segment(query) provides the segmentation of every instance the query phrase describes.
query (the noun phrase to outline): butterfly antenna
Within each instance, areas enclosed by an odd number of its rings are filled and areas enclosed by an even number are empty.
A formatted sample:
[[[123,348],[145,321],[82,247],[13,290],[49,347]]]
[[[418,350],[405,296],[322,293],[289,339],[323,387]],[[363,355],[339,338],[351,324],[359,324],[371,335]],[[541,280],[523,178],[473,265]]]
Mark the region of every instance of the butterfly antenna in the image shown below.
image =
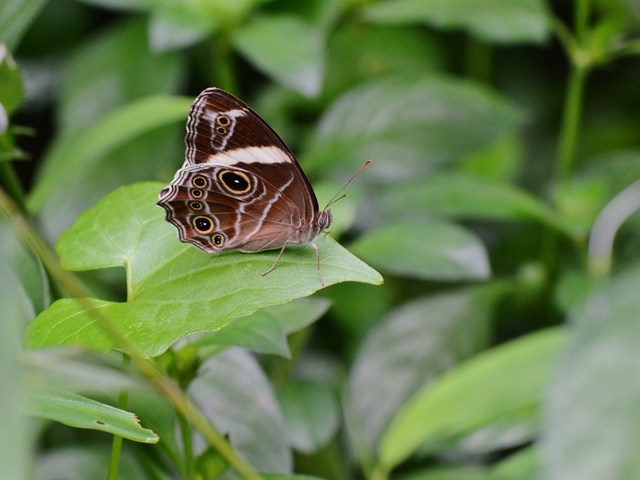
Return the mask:
[[[373,161],[369,158],[352,176],[336,193],[329,201],[326,205],[323,211],[325,211],[332,205],[338,201],[348,196],[347,194],[340,195],[343,191],[355,178],[355,177],[359,175],[363,169],[369,165]]]

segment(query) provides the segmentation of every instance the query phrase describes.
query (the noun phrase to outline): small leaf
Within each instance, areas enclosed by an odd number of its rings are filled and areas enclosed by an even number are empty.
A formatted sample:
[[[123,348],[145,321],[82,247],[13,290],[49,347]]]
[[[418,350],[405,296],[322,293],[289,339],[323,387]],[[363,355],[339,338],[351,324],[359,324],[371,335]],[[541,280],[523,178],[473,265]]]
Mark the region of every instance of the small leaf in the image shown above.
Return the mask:
[[[5,45],[0,42],[0,108],[2,106],[7,117],[12,114],[22,102],[24,97],[24,86],[16,63]],[[0,120],[0,135],[4,130],[2,127],[2,120]]]
[[[326,386],[310,382],[304,381],[300,382],[289,382],[276,391],[286,426],[287,434],[290,443],[296,450],[307,453],[312,453],[326,445],[337,432],[340,424],[340,410],[339,405],[332,391]]]
[[[133,347],[135,353],[145,356],[157,356],[178,339],[192,333],[215,330],[224,326],[232,319],[248,315],[262,307],[284,303],[293,299],[309,295],[320,288],[315,253],[311,246],[288,247],[275,270],[263,278],[262,273],[272,266],[277,256],[277,251],[247,254],[233,252],[212,256],[178,241],[175,229],[164,220],[164,211],[155,205],[158,193],[164,185],[157,183],[141,183],[119,189],[101,200],[97,205],[80,216],[74,225],[62,235],[57,245],[64,267],[73,270],[84,270],[117,266],[126,266],[130,301],[123,304],[96,299],[60,299],[30,324],[25,335],[25,344],[31,348],[44,348],[63,345],[83,346],[101,352],[116,348],[127,350]],[[360,281],[376,284],[383,282],[381,276],[324,234],[315,239],[321,253],[321,269],[326,285],[347,281]],[[129,340],[129,346],[121,345],[107,333],[114,328]]]
[[[289,357],[290,353],[286,335],[305,327],[322,316],[329,307],[330,302],[324,299],[312,298],[295,299],[285,304],[272,306],[263,308],[245,317],[239,318],[219,330],[204,334],[188,342],[188,346],[197,346],[214,345],[223,347],[234,346],[239,346],[257,353],[274,354]]]
[[[133,441],[145,443],[156,443],[160,440],[157,435],[150,430],[142,428],[134,414],[81,396],[69,393],[40,393],[29,395],[28,400],[24,408],[25,414],[46,418],[77,428],[93,429],[107,432]]]
[[[434,27],[447,29],[462,28],[482,40],[499,43],[541,43],[550,35],[547,20],[548,12],[543,0],[493,0],[489,2],[485,0],[457,0],[453,2],[446,0],[392,0],[369,6],[365,11],[365,15],[369,20],[386,24],[423,22]]]
[[[238,31],[233,38],[234,45],[257,67],[272,77],[275,81],[295,90],[308,97],[314,97],[319,93],[323,79],[325,55],[322,34],[318,29],[297,17],[289,16],[268,16],[262,15]]]
[[[218,24],[213,16],[203,14],[196,4],[179,2],[173,3],[166,2],[156,6],[151,17],[149,28],[150,43],[154,51],[160,52],[188,47],[206,39],[217,30]]]
[[[351,245],[351,250],[372,264],[383,270],[399,275],[431,280],[487,279],[491,274],[486,251],[480,240],[468,230],[453,224],[440,221],[433,221],[425,224],[410,223],[390,224],[364,236]]]
[[[382,438],[379,450],[380,464],[386,470],[390,470],[419,449],[424,444],[435,441],[439,438],[472,431],[513,415],[526,415],[530,417],[536,416],[557,355],[565,340],[565,332],[560,329],[548,329],[510,342],[484,352],[464,362],[415,395],[398,413]]]

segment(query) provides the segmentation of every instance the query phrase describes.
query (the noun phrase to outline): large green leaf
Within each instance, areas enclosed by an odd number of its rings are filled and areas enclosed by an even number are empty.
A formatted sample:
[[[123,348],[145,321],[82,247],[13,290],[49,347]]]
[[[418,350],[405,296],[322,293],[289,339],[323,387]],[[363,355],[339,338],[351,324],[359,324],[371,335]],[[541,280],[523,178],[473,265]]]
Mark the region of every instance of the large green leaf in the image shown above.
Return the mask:
[[[309,295],[321,287],[314,250],[309,246],[289,247],[276,268],[267,276],[261,276],[275,262],[278,252],[247,254],[233,253],[211,256],[188,245],[179,243],[175,229],[163,219],[165,213],[155,205],[162,183],[143,183],[121,188],[104,198],[93,208],[82,214],[73,226],[62,235],[57,245],[64,267],[73,270],[86,270],[124,265],[127,274],[129,301],[122,304],[96,299],[61,299],[34,320],[26,331],[25,342],[30,349],[64,345],[81,345],[99,351],[105,351],[116,348],[130,350],[109,335],[104,329],[114,329],[127,338],[134,352],[146,356],[155,356],[167,349],[174,341],[191,333],[214,330],[223,326],[232,319],[247,315],[262,307],[284,303],[292,299]],[[321,269],[326,285],[347,281],[359,281],[376,284],[383,282],[381,276],[324,234],[315,239],[321,253]]]
[[[369,20],[382,23],[412,23],[423,22],[436,27],[445,28],[463,28],[473,35],[485,41],[500,43],[541,43],[548,37],[549,31],[547,19],[548,14],[545,3],[541,0],[455,0],[390,0],[372,5],[365,10],[365,15]]]
[[[380,463],[383,469],[390,470],[419,449],[422,445],[440,438],[471,431],[512,416],[536,416],[557,355],[565,340],[565,331],[558,329],[551,329],[533,334],[494,348],[466,361],[419,392],[399,411],[382,438],[379,449]]]
[[[518,187],[507,183],[489,180],[465,174],[447,173],[443,174],[434,174],[409,182],[390,186],[380,202],[391,218],[397,218],[401,215],[410,215],[423,212],[466,219],[526,220],[539,222],[561,229],[559,220],[551,209],[542,202]]]
[[[374,448],[380,435],[390,419],[412,394],[432,381],[459,361],[476,353],[487,346],[491,307],[504,289],[495,287],[475,288],[413,300],[390,312],[378,326],[369,332],[358,352],[350,374],[350,399],[365,439],[370,447]]]
[[[305,152],[305,169],[310,170],[340,167],[354,170],[367,159],[374,159],[368,172],[375,172],[381,181],[388,182],[411,178],[429,171],[437,165],[469,154],[517,131],[523,120],[523,113],[514,103],[481,85],[451,77],[433,75],[426,78],[395,78],[372,81],[351,90],[337,100],[324,114]]]
[[[545,423],[540,450],[542,466],[540,478],[559,479],[579,478],[585,480],[612,478],[640,478],[640,464],[637,452],[640,445],[640,424],[638,414],[640,407],[640,364],[638,360],[638,346],[640,342],[640,297],[637,292],[640,281],[640,263],[636,260],[631,266],[593,288],[580,307],[571,314],[572,338],[550,389],[546,404]]]
[[[75,394],[62,392],[58,393],[31,393],[24,407],[24,413],[56,421],[77,428],[93,429],[107,432],[133,441],[145,443],[156,443],[159,439],[157,435],[148,429],[142,428],[135,414]]]
[[[490,276],[490,268],[486,251],[481,241],[472,232],[454,224],[434,219],[427,223],[403,223],[389,224],[360,238],[350,247],[354,252],[376,267],[394,274],[430,280],[447,280],[484,279]]]
[[[233,38],[233,43],[255,66],[269,75],[276,81],[309,97],[314,97],[320,92],[324,71],[325,52],[323,35],[320,30],[296,17],[283,15],[263,16],[258,17],[237,32]]]
[[[286,430],[272,386],[254,357],[243,349],[231,348],[211,357],[202,365],[199,376],[189,385],[188,392],[198,407],[223,434],[227,434],[235,449],[255,468],[260,471],[285,473],[291,471],[292,461]]]

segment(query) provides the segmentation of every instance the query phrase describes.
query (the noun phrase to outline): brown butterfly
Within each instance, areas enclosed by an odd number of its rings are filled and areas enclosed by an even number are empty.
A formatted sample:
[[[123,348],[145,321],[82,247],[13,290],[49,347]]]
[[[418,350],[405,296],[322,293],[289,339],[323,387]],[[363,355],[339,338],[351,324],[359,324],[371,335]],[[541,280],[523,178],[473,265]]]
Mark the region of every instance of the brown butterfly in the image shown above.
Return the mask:
[[[166,220],[176,227],[181,241],[190,243],[211,254],[232,250],[249,253],[275,249],[281,250],[272,267],[262,275],[271,272],[277,265],[287,245],[309,243],[315,248],[318,274],[323,288],[324,282],[320,269],[320,251],[312,240],[332,223],[332,214],[327,208],[320,212],[315,193],[292,152],[275,132],[257,113],[231,94],[216,88],[207,88],[196,98],[189,113],[186,138],[186,159],[171,183],[160,192],[158,205],[166,210]]]

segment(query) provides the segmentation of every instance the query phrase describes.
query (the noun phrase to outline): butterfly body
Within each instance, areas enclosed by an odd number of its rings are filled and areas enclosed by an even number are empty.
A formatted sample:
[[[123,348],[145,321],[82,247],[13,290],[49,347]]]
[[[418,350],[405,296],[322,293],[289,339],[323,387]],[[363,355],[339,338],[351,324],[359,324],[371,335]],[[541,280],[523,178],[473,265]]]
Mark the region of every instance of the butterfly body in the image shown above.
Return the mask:
[[[191,244],[208,253],[216,253],[233,250],[250,253],[281,248],[280,256],[287,245],[309,243],[315,248],[319,266],[319,252],[313,241],[314,237],[331,225],[331,211],[320,211],[316,197],[310,184],[292,152],[274,131],[252,109],[230,94],[219,89],[209,88],[201,93],[192,104],[187,125],[185,162],[170,184],[161,191],[158,203],[166,212],[166,219],[177,228],[180,240]]]

